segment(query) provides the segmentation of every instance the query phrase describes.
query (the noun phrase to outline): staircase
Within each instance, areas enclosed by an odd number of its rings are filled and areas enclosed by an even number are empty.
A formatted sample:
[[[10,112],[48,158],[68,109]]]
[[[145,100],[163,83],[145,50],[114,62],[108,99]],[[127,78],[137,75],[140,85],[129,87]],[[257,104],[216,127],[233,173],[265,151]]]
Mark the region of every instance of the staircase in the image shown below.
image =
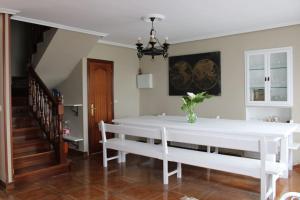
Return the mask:
[[[15,183],[31,181],[45,177],[55,175],[69,171],[70,162],[66,158],[63,151],[63,143],[61,135],[54,135],[62,133],[57,128],[58,124],[54,125],[53,121],[47,120],[49,126],[47,130],[45,128],[45,118],[46,110],[41,107],[46,107],[46,101],[48,102],[46,95],[43,91],[42,87],[40,87],[37,81],[32,85],[36,77],[32,77],[34,72],[32,68],[31,76],[27,77],[13,77],[12,82],[12,117],[13,139],[13,157],[14,179]],[[53,108],[47,107],[47,112],[53,119],[57,113],[55,109],[56,107],[53,103]],[[59,123],[58,118],[54,118],[56,119],[55,123]],[[32,102],[28,102],[30,98]],[[34,97],[31,93],[34,92]],[[56,133],[53,132],[57,129]]]

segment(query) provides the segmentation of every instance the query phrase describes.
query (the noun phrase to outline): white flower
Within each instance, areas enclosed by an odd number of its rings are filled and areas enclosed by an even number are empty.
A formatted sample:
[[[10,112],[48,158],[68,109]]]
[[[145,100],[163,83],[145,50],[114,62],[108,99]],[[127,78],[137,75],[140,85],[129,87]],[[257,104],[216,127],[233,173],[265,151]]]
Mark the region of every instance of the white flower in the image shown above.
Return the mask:
[[[191,100],[192,99],[196,97],[196,95],[195,94],[191,92],[187,92],[187,94]]]

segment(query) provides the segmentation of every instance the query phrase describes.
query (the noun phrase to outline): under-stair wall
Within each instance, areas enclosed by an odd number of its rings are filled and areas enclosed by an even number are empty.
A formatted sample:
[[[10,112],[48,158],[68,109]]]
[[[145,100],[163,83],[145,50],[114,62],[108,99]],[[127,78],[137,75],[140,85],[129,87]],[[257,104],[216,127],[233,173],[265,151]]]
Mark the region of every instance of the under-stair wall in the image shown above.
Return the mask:
[[[40,60],[37,64],[35,68],[36,71],[45,83],[48,88],[54,88],[66,79],[70,74],[83,57],[87,57],[92,48],[97,44],[98,37],[86,34],[58,29],[52,38],[50,43],[44,52]]]

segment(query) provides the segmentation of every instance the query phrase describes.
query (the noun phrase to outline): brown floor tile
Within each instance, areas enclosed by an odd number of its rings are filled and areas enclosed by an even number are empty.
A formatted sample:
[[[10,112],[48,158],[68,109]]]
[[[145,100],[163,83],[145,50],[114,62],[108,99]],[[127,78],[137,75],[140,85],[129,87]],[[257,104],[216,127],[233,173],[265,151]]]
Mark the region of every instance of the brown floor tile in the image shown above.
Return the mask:
[[[162,181],[162,162],[160,161],[139,156],[129,155],[126,164],[119,164],[115,161],[110,161],[107,169],[102,169],[102,159],[101,154],[94,155],[87,159],[80,157],[70,157],[73,159],[72,170],[70,173],[53,177],[35,182],[29,185],[17,185],[16,189],[7,193],[0,190],[0,200],[87,200],[91,199],[104,200],[178,200],[183,196],[194,197],[200,200],[250,200],[259,199],[259,180],[243,176],[195,167],[183,165],[183,179],[177,179],[175,175],[170,177],[168,186],[164,186]],[[300,191],[300,167],[296,167],[292,172],[288,180],[284,179],[280,179],[277,183],[277,199],[286,191]],[[176,165],[170,162],[169,170],[175,169]]]

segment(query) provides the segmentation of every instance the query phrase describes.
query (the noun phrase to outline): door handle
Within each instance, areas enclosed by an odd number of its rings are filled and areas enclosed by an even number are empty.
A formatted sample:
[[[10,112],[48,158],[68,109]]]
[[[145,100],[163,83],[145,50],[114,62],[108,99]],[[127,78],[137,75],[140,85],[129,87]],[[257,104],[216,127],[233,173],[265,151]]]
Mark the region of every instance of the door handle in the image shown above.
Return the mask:
[[[94,106],[94,104],[91,104],[90,108],[91,116],[94,116],[94,113],[96,109]]]

